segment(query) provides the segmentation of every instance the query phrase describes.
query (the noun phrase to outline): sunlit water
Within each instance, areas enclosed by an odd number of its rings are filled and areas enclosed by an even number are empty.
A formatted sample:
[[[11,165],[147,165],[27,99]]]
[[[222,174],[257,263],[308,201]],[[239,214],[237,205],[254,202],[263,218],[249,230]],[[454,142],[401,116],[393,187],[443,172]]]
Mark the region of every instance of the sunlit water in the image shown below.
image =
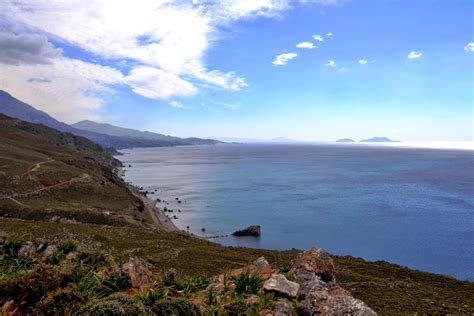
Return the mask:
[[[179,219],[173,221],[181,230],[190,225],[190,231],[199,235],[204,226],[206,236],[226,234],[252,224],[261,224],[263,235],[259,238],[245,238],[229,237],[214,239],[222,244],[279,249],[307,248],[313,245],[325,248],[335,254],[359,256],[370,260],[385,260],[422,270],[451,275],[463,279],[474,279],[474,152],[465,150],[445,150],[347,145],[254,145],[190,146],[123,150],[124,155],[117,157],[125,163],[125,179],[131,183],[148,188],[158,188],[158,194],[150,196],[164,198],[168,203],[160,204],[172,209]],[[183,202],[179,205],[174,197],[179,197]]]

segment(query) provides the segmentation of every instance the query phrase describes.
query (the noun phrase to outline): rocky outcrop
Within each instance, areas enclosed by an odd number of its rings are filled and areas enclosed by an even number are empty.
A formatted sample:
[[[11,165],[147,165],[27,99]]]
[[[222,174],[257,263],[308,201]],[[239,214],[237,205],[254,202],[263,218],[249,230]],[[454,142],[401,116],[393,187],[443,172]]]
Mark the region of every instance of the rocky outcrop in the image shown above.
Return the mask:
[[[347,291],[336,284],[335,271],[334,263],[330,255],[322,249],[312,248],[307,251],[300,254],[295,261],[291,270],[294,276],[296,284],[299,284],[298,297],[299,301],[299,315],[306,315],[365,315],[369,316],[377,314],[363,302],[355,298]]]
[[[146,291],[151,287],[153,274],[150,269],[151,265],[143,260],[136,258],[130,258],[128,262],[124,263],[122,266],[121,272],[127,277],[132,287],[145,291]]]
[[[253,225],[241,230],[236,231],[231,235],[238,236],[245,236],[260,237],[261,233],[261,229],[260,225]]]
[[[297,283],[288,280],[284,275],[280,274],[274,274],[265,282],[263,288],[265,292],[272,292],[278,295],[290,298],[294,298],[297,296],[300,285]]]

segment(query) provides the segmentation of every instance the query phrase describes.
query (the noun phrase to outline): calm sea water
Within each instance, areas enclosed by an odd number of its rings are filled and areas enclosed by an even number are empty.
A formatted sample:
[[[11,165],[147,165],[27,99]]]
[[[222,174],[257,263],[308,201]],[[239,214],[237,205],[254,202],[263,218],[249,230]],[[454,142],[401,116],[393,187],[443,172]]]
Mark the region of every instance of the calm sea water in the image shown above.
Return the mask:
[[[229,237],[214,239],[222,244],[279,249],[322,247],[334,254],[356,256],[371,260],[384,260],[422,270],[450,275],[463,279],[474,279],[474,151],[466,151],[334,145],[253,145],[191,146],[124,150],[124,155],[119,157],[126,165],[125,180],[137,185],[159,190],[156,197],[164,198],[170,204],[160,203],[175,210],[173,214],[179,217],[174,223],[184,230],[188,225],[193,233],[202,234],[201,228],[205,227],[207,235],[227,234],[252,224],[261,224],[262,238],[245,238]],[[179,197],[183,202],[179,205],[174,198]]]

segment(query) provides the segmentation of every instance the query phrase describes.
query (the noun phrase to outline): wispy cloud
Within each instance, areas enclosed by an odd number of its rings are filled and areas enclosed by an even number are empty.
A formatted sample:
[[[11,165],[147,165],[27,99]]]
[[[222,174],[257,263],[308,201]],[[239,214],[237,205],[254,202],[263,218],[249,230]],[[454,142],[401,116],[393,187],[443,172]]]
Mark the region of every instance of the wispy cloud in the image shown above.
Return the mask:
[[[178,101],[174,101],[174,100],[170,102],[170,105],[175,108],[186,108],[186,106],[180,102]]]
[[[464,48],[465,51],[468,52],[474,52],[474,42],[471,42],[467,44]]]
[[[417,59],[422,57],[423,53],[420,51],[411,51],[407,56],[408,59]]]
[[[321,35],[317,34],[312,36],[314,37],[313,38],[315,41],[322,42],[324,41],[324,39]]]
[[[333,36],[333,33],[330,32],[326,34],[326,37],[329,38]]]
[[[336,67],[336,62],[333,60],[327,60],[329,61],[325,64],[324,65],[324,66],[329,67]]]
[[[288,61],[297,57],[299,55],[295,53],[284,53],[279,55],[278,55],[273,62],[272,62],[274,66],[281,66],[286,65]]]
[[[367,65],[371,63],[375,63],[377,61],[374,59],[370,60],[366,59],[362,59],[364,58],[358,60],[358,64],[363,65]]]
[[[306,41],[299,43],[295,46],[298,48],[307,49],[313,49],[318,47],[314,45],[314,43]]]

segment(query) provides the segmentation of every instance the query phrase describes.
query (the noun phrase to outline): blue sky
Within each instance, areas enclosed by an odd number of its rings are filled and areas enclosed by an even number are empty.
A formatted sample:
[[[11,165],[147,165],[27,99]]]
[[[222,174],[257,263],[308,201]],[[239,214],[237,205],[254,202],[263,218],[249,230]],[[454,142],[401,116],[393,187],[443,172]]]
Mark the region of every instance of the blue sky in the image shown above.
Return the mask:
[[[0,67],[7,76],[0,76],[1,88],[67,122],[92,119],[123,126],[181,136],[262,138],[285,137],[302,140],[332,140],[345,137],[358,139],[379,135],[409,141],[473,141],[474,59],[473,3],[469,0],[344,0],[285,1],[281,0],[242,1],[230,0],[213,4],[181,1],[160,5],[138,2],[136,6],[119,8],[98,2],[87,10],[74,11],[73,5],[45,2],[55,9],[43,10],[41,0],[34,4],[5,1],[3,11],[9,15],[0,26],[0,44],[6,37],[11,48],[12,40],[33,42],[49,63],[24,58],[15,63],[0,54]],[[39,77],[43,82],[27,80]],[[285,62],[284,56],[293,57]]]

